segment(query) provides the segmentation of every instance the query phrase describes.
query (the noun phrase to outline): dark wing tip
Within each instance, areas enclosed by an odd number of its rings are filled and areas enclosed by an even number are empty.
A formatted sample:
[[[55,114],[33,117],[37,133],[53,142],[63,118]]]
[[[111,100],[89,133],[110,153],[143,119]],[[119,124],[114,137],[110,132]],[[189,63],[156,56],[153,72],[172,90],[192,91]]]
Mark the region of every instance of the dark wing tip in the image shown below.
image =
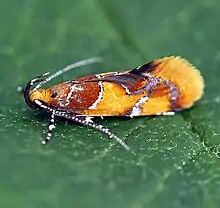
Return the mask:
[[[155,60],[150,62],[149,62],[134,69],[129,72],[129,73],[134,74],[142,75],[148,73],[149,73],[155,70],[155,69],[158,65],[160,63],[156,63]]]

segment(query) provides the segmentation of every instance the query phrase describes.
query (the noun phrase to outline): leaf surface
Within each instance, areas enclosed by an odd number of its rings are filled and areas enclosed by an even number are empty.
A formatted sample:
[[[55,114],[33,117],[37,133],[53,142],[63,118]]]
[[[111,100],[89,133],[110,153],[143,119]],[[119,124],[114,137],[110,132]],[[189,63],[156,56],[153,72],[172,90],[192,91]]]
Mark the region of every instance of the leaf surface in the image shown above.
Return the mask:
[[[205,208],[220,207],[220,162],[219,158],[220,132],[219,83],[220,43],[218,35],[220,24],[218,17],[220,11],[217,0],[196,2],[196,1],[139,1],[124,0],[120,1],[96,0],[69,0],[59,1],[27,0],[16,1],[10,0],[2,0],[0,4],[0,61],[1,65],[0,76],[0,136],[0,184],[1,190],[0,207],[32,208],[47,207],[88,207],[105,208],[179,207]],[[201,101],[189,110],[181,112],[172,117],[140,117],[132,119],[114,118],[96,119],[102,124],[107,126],[130,146],[132,151],[128,152],[115,142],[95,130],[64,121],[58,121],[52,143],[42,147],[40,140],[45,134],[49,119],[47,115],[37,113],[29,109],[24,102],[22,94],[17,91],[17,86],[25,86],[28,80],[47,71],[53,72],[75,61],[94,56],[104,56],[105,64],[98,64],[78,69],[57,79],[56,83],[66,80],[95,73],[130,69],[153,59],[174,54],[185,57],[200,69],[205,79],[206,85],[205,94]]]

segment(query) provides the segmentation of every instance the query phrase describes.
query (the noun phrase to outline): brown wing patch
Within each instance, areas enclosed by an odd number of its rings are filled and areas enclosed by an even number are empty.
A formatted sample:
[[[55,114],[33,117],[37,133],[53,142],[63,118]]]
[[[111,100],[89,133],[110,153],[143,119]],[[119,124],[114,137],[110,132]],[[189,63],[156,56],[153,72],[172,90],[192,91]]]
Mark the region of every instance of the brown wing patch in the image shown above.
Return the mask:
[[[54,86],[49,89],[52,95],[57,92],[57,96],[55,98],[51,98],[49,104],[58,108],[62,109],[67,109],[70,111],[74,112],[78,109],[86,109],[90,107],[96,100],[99,96],[100,88],[97,82],[88,82],[80,84],[76,84],[70,82],[64,83],[57,85]]]

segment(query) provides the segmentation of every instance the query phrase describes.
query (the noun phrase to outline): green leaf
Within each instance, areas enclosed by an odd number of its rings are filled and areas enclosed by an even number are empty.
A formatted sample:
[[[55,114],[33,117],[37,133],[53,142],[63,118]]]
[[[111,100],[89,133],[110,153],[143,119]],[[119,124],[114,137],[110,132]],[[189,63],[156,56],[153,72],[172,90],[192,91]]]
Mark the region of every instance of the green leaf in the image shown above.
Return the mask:
[[[209,208],[220,207],[220,182],[220,124],[219,65],[220,61],[219,20],[219,4],[218,0],[188,1],[141,1],[123,0],[119,1],[97,0],[66,0],[62,1],[24,0],[1,0],[0,5],[0,61],[1,65],[0,76],[0,119],[1,123],[0,128],[0,207],[32,208],[47,207],[73,207],[120,208],[165,207]],[[42,146],[40,140],[45,134],[49,119],[47,115],[36,113],[28,108],[24,102],[22,94],[17,91],[17,86],[24,86],[33,77],[48,71],[52,72],[78,60],[99,55],[105,57],[105,64],[88,66],[65,75],[64,80],[101,72],[116,71],[132,68],[153,59],[173,54],[183,56],[198,67],[204,76],[206,84],[205,96],[193,108],[179,113],[175,116],[141,117],[132,119],[112,118],[97,119],[97,122],[107,126],[130,146],[132,151],[125,151],[116,141],[109,141],[107,137],[99,132],[73,123],[62,121],[57,122],[57,128],[50,144]],[[57,78],[57,83],[63,80]]]

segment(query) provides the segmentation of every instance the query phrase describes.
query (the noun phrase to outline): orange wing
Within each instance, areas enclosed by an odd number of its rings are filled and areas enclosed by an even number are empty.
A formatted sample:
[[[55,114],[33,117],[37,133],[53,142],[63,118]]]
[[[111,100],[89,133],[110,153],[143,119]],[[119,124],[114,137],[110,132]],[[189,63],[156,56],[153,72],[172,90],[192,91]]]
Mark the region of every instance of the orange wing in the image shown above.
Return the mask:
[[[134,115],[154,115],[158,113],[188,108],[203,95],[204,81],[197,69],[185,60],[179,57],[175,57],[166,57],[161,59],[157,59],[133,70],[121,73],[115,74],[112,73],[98,79],[95,81],[102,81],[104,90],[102,98],[98,104],[96,109],[88,109],[84,111],[85,114],[92,115],[108,116],[117,115],[126,115],[130,110],[130,114],[135,105],[141,100],[145,101],[140,105],[140,111],[138,114],[133,112]],[[143,92],[129,95],[127,92],[133,93],[139,90],[148,84],[151,77],[163,80],[167,80],[177,88],[179,93],[176,102],[176,108],[172,109],[171,106],[169,94],[169,86],[160,83],[153,91],[148,100],[143,98],[148,94],[147,90]]]

